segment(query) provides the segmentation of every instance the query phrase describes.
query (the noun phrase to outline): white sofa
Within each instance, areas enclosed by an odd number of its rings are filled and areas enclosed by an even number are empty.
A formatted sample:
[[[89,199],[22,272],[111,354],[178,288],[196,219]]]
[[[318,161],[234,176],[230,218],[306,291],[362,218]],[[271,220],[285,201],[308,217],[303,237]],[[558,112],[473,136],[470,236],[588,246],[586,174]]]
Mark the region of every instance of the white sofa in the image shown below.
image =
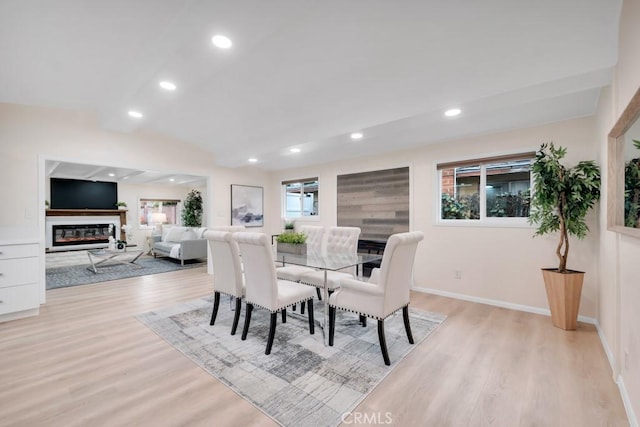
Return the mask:
[[[154,257],[159,256],[164,256],[180,260],[182,266],[185,260],[200,259],[207,259],[207,240],[203,237],[206,227],[197,228],[178,226],[162,226],[162,234],[153,235],[152,246],[152,252]]]

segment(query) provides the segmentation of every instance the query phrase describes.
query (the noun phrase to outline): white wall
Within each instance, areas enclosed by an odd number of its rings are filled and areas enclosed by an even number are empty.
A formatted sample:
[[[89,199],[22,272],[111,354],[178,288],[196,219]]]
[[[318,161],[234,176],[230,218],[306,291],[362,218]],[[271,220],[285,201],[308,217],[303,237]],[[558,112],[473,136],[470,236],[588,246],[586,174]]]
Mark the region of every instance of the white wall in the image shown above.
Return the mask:
[[[436,163],[505,153],[535,151],[541,143],[551,141],[568,148],[567,162],[575,164],[578,160],[596,159],[598,146],[594,118],[583,118],[532,128],[445,143],[351,161],[337,162],[319,166],[273,173],[273,194],[269,197],[277,201],[269,215],[273,217],[281,216],[279,183],[284,180],[315,176],[320,177],[319,222],[325,226],[336,225],[336,189],[337,175],[410,165],[411,183],[411,229],[425,232],[426,240],[419,246],[415,268],[415,286],[514,304],[518,304],[544,310],[548,309],[540,268],[556,266],[558,262],[555,254],[556,236],[532,238],[534,228],[468,227],[441,226],[435,224],[438,196]],[[597,268],[598,220],[596,211],[587,220],[593,232],[583,242],[573,239],[569,261],[569,268],[587,271],[580,313],[584,316],[595,318],[598,297]],[[455,270],[462,270],[462,279],[454,279]],[[278,232],[280,225],[272,230]]]
[[[601,227],[600,268],[601,297],[598,311],[602,331],[613,355],[614,375],[619,381],[622,390],[626,395],[626,404],[632,422],[637,424],[640,413],[640,311],[638,307],[640,300],[640,239],[607,231],[605,227]],[[619,59],[611,92],[602,98],[597,120],[603,125],[599,132],[599,150],[603,163],[606,163],[607,143],[606,136],[640,86],[640,55],[638,51],[638,41],[640,37],[640,0],[624,0],[621,16],[619,39]]]
[[[0,182],[4,182],[2,195],[10,202],[0,212],[0,227],[27,229],[34,237],[39,235],[39,221],[44,222],[45,178],[40,175],[42,159],[47,159],[175,173],[184,173],[206,177],[209,181],[207,194],[203,194],[207,225],[230,224],[230,184],[266,185],[268,174],[255,168],[228,169],[216,167],[213,154],[176,139],[140,132],[128,134],[107,131],[100,129],[92,115],[62,110],[6,104],[0,104]]]
[[[126,134],[101,130],[92,115],[63,110],[5,104],[0,104],[0,178],[3,198],[8,202],[0,212],[0,235],[11,237],[30,237],[44,241],[44,202],[46,195],[44,160],[48,159],[117,167],[121,167],[178,174],[182,173],[202,176],[208,179],[208,187],[203,196],[206,226],[230,224],[230,184],[266,185],[268,174],[255,168],[224,169],[214,166],[215,158],[211,153],[175,139],[141,132]],[[42,291],[44,296],[44,262],[42,262]],[[265,221],[268,227],[270,221],[280,221],[266,216]],[[129,209],[137,204],[128,200]],[[265,208],[269,207],[269,202],[265,200]]]

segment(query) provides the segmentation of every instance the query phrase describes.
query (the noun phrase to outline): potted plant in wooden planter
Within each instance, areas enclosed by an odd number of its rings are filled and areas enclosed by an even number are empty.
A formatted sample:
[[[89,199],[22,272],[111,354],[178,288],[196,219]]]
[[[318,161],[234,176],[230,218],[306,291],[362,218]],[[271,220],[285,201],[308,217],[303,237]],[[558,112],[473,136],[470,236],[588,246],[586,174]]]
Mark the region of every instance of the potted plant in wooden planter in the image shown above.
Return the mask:
[[[293,254],[302,255],[306,254],[306,235],[302,233],[297,233],[285,233],[278,235],[277,240],[277,251],[281,253],[289,253]]]
[[[559,261],[559,267],[542,269],[553,325],[566,330],[576,330],[584,272],[567,269],[567,259],[569,251],[569,234],[583,239],[589,230],[585,221],[586,215],[598,200],[600,195],[600,170],[594,161],[582,161],[570,169],[559,162],[566,155],[566,149],[561,147],[556,149],[552,143],[541,145],[532,166],[534,189],[531,205],[530,223],[536,224],[538,228],[534,236],[542,235],[553,232],[559,232],[559,240],[556,251]]]

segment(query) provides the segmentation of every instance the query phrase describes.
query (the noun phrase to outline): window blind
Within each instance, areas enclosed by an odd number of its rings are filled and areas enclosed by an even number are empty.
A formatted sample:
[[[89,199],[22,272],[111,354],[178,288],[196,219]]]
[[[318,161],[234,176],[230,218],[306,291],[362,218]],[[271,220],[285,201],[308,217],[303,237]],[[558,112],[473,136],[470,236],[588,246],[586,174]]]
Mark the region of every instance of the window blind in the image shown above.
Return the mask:
[[[523,153],[488,157],[464,160],[460,161],[441,163],[437,163],[437,170],[441,170],[461,167],[476,166],[483,164],[494,163],[498,163],[511,161],[531,159],[535,158],[535,152],[525,152]]]

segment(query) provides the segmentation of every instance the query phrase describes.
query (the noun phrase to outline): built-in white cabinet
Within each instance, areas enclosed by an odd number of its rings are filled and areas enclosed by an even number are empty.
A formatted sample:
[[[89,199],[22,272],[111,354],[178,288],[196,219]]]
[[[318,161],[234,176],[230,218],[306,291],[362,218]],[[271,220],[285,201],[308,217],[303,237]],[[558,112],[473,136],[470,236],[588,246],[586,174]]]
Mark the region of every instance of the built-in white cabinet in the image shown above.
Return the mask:
[[[0,321],[13,319],[37,314],[41,300],[40,267],[40,248],[38,242],[6,242],[0,241]]]

